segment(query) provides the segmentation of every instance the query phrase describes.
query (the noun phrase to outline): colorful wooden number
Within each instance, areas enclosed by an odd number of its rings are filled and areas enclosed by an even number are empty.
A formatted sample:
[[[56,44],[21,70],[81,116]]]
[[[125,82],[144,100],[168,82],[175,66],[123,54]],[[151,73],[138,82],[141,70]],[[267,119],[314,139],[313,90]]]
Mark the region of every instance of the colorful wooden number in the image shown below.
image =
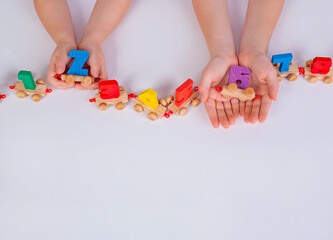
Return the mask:
[[[330,69],[332,66],[332,60],[331,58],[323,57],[316,57],[315,59],[314,57],[313,64],[311,66],[311,73],[316,74],[325,74],[329,73]]]
[[[87,51],[77,50],[73,50],[69,52],[69,57],[75,58],[72,64],[67,73],[69,76],[69,74],[81,76],[87,76],[88,74],[88,70],[86,69],[82,69],[82,68],[86,62],[89,56],[89,54]]]
[[[250,86],[249,85],[251,71],[247,68],[239,66],[232,66],[230,70],[229,80],[229,84],[231,83],[235,83],[239,89],[245,89]]]
[[[31,72],[29,71],[20,71],[18,74],[18,79],[22,81],[24,85],[25,89],[30,90],[35,90],[36,88],[36,84],[33,77]]]
[[[293,57],[292,53],[288,53],[284,54],[274,55],[272,57],[272,63],[275,64],[281,63],[280,64],[279,70],[282,74],[282,72],[288,72],[289,70],[289,65],[291,64]]]
[[[193,91],[192,85],[193,87],[193,81],[190,79],[188,79],[188,80],[181,85],[181,86],[176,89],[175,98],[175,104],[179,107],[187,100],[189,99]]]
[[[138,99],[142,102],[147,106],[153,109],[157,109],[159,102],[158,104],[157,96],[157,92],[151,89],[149,89],[141,93],[138,97]]]
[[[107,81],[103,81],[99,82],[99,90],[101,99],[110,99],[119,98],[120,96],[119,86],[117,81],[115,80],[105,80]]]

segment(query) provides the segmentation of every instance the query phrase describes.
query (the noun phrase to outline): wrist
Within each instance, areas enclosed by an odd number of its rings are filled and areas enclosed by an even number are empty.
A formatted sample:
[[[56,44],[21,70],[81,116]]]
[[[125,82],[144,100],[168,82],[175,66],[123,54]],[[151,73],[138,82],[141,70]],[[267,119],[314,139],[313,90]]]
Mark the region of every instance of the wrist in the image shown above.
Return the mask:
[[[80,43],[79,44],[79,49],[81,49],[85,47],[86,46],[92,45],[97,46],[101,46],[104,40],[103,38],[95,34],[84,34],[84,35]]]

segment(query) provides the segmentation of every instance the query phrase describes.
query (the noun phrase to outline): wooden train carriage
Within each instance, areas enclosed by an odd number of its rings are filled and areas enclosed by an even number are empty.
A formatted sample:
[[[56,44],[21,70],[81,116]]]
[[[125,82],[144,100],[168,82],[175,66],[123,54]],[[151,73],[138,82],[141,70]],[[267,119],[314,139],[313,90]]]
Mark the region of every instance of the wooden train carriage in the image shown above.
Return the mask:
[[[125,91],[123,87],[119,86],[119,88],[120,96],[117,98],[107,99],[103,99],[100,97],[100,93],[97,93],[95,96],[95,101],[100,110],[103,111],[107,110],[108,106],[111,105],[117,105],[114,107],[118,110],[121,110],[125,108],[125,107],[124,103],[128,103],[128,95],[127,91]]]
[[[304,69],[304,75],[305,79],[309,80],[310,83],[317,83],[319,79],[320,80],[324,80],[322,81],[326,84],[331,84],[333,81],[333,69],[331,68],[327,74],[315,74],[311,72],[311,65],[313,64],[313,60],[309,60],[306,62],[306,66]]]
[[[224,86],[223,87],[221,93],[222,96],[226,98],[232,98],[230,97],[237,98],[243,102],[252,100],[256,97],[254,89],[250,87],[245,89],[246,90],[240,89],[239,89],[235,83],[231,83],[231,84]]]
[[[187,106],[191,104],[194,107],[198,106],[200,104],[200,100],[198,99],[197,98],[199,94],[195,91],[193,91],[191,95],[181,106],[177,106],[175,103],[173,96],[169,96],[167,99],[167,103],[170,104],[167,106],[168,110],[173,112],[174,114],[182,116],[186,115],[188,111]]]
[[[152,109],[152,108],[146,105],[137,98],[135,98],[135,100],[133,102],[135,111],[140,112],[144,111],[148,113],[148,118],[153,121],[157,120],[162,118],[167,110],[167,108],[161,104],[158,104],[158,106],[156,109]]]
[[[293,81],[297,80],[298,76],[300,73],[298,66],[294,64],[290,64],[289,67],[289,71],[280,73],[282,72],[279,71],[279,66],[277,64],[273,64],[275,68],[277,73],[277,77],[279,81],[280,82],[281,82],[283,78],[287,78],[289,81]]]
[[[18,81],[15,86],[14,90],[16,94],[19,98],[24,98],[28,95],[31,95],[31,99],[36,102],[40,101],[42,95],[42,97],[45,97],[46,95],[47,87],[44,80],[40,79],[39,78],[36,82],[36,86],[35,90],[27,90],[24,86],[23,82],[22,81]]]

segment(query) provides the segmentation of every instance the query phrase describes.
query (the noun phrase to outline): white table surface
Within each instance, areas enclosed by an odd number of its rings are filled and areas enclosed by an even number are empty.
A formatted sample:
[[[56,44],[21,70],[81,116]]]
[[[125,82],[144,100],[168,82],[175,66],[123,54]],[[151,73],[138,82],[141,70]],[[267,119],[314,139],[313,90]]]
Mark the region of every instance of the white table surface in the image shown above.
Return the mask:
[[[239,119],[236,125],[228,129],[212,129],[203,105],[191,110],[185,118],[174,116],[154,122],[149,121],[144,114],[135,113],[131,102],[122,112],[111,109],[102,113],[89,100],[97,91],[56,90],[37,104],[29,99],[18,99],[8,87],[15,82],[18,71],[24,69],[32,71],[35,77],[45,78],[49,59],[56,46],[43,28],[35,12],[32,1],[5,1],[1,6],[1,70],[0,93],[9,95],[0,104],[0,240],[33,239],[77,239],[154,240],[215,239],[292,240],[333,239],[333,156],[332,152],[333,86],[320,83],[312,85],[302,78],[292,83],[284,80],[281,84],[278,102],[274,103],[266,123],[250,125]],[[192,78],[197,86],[202,71],[210,58],[190,1],[180,0],[134,0],[124,20],[103,45],[110,79],[116,79],[130,92],[138,93],[149,88],[156,90],[159,97],[166,97],[188,78]],[[303,66],[306,60],[319,56],[333,56],[332,1],[325,0],[311,1],[294,0],[287,2],[271,43],[269,55],[288,52],[294,53],[294,63]],[[70,4],[77,34],[80,38],[95,1],[70,0]],[[238,44],[246,11],[246,1],[232,1],[230,7],[236,41]]]

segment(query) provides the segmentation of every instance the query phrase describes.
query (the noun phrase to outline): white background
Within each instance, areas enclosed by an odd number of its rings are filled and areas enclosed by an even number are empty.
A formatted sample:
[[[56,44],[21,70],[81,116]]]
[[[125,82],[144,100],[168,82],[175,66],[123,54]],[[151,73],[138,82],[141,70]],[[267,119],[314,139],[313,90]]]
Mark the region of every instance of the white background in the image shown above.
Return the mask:
[[[202,105],[195,109],[190,108],[187,117],[177,117],[151,122],[144,113],[135,113],[131,102],[121,113],[113,108],[101,113],[94,104],[87,102],[97,91],[56,90],[37,104],[29,99],[18,99],[8,87],[15,83],[18,70],[31,70],[36,78],[46,76],[49,59],[55,46],[38,19],[31,0],[4,1],[0,8],[1,21],[1,69],[0,92],[9,96],[0,103],[0,240],[37,239],[81,239],[150,240],[219,239],[236,240],[253,239],[288,240],[333,239],[333,156],[332,152],[333,88],[320,82],[314,85],[301,78],[294,82],[282,81],[278,102],[274,103],[266,123],[253,125],[244,123],[241,119],[230,129],[213,129]],[[130,92],[138,93],[149,88],[156,90],[159,97],[166,97],[189,77],[198,85],[202,71],[210,58],[190,0],[134,0],[125,18],[103,45],[110,79],[116,79]],[[295,0],[287,2],[271,43],[269,55],[290,52],[294,54],[294,63],[303,66],[306,60],[319,56],[333,56],[332,12],[333,2],[326,0],[310,1]],[[95,1],[71,0],[72,15],[79,40]],[[230,4],[234,34],[238,45],[246,11],[246,1],[236,0]]]

